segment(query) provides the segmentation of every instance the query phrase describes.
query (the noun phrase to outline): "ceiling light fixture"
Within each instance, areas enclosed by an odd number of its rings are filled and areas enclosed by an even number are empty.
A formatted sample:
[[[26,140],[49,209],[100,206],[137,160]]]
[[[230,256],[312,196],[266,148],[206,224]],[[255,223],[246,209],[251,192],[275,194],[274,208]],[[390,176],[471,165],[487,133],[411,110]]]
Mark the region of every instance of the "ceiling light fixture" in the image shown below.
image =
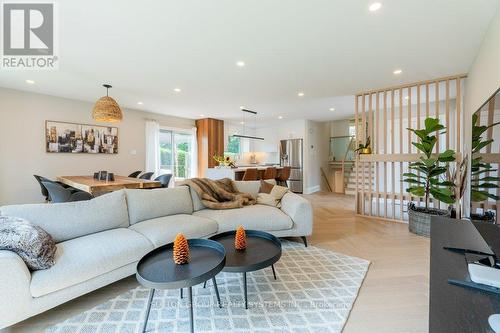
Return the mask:
[[[256,140],[264,140],[264,138],[263,137],[249,136],[244,134],[246,134],[245,123],[245,115],[248,113],[253,115],[254,117],[254,128],[256,128],[256,122],[257,112],[255,111],[250,110],[242,108],[241,111],[244,112],[243,119],[244,120],[239,123],[243,125],[243,135],[235,134],[232,136],[235,137],[244,138]]]
[[[382,7],[382,4],[379,2],[374,2],[376,3],[372,3],[369,7],[369,11],[374,12],[378,10]]]
[[[102,122],[120,122],[123,118],[122,110],[120,108],[118,104],[113,98],[109,97],[108,92],[109,88],[112,88],[112,86],[108,84],[102,84],[106,89],[106,96],[102,97],[96,102],[92,111],[92,116],[94,120]]]
[[[143,102],[140,101],[136,103],[139,105],[143,105]]]
[[[174,92],[178,93],[182,91],[181,90],[180,88],[174,88],[174,90],[173,88]]]
[[[304,92],[300,92],[297,94],[299,97],[303,97],[305,95]]]
[[[25,82],[29,84],[33,84],[36,82],[33,80],[27,79]]]
[[[402,70],[401,69],[397,69],[393,71],[393,74],[398,75],[402,73]]]
[[[244,106],[240,106],[240,108],[241,110],[245,108]]]
[[[329,111],[335,111],[335,108],[330,108]]]
[[[204,114],[200,114],[200,117],[204,117],[205,115]]]
[[[283,117],[282,116],[278,116],[278,119],[283,119]]]
[[[245,66],[245,62],[243,61],[237,61],[236,64],[238,67],[244,67]]]

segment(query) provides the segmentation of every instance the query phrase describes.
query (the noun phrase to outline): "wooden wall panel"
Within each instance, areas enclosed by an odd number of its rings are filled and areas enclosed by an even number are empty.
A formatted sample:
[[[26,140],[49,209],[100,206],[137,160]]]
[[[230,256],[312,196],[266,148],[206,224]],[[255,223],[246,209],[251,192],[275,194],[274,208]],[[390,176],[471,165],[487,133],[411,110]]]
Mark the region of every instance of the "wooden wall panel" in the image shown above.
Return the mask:
[[[196,119],[198,152],[198,169],[199,177],[205,177],[205,169],[215,167],[216,163],[212,156],[217,155],[224,155],[224,121],[210,118],[201,119],[197,120]]]

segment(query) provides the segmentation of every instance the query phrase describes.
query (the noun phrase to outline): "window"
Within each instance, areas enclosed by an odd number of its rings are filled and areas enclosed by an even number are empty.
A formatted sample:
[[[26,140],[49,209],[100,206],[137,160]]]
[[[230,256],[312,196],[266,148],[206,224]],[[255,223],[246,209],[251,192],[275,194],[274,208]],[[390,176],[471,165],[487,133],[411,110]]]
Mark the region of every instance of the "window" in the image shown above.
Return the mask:
[[[228,139],[227,144],[227,148],[224,154],[225,156],[229,156],[234,160],[238,159],[237,157],[240,155],[241,151],[241,138],[239,137],[229,136]]]
[[[191,173],[191,164],[192,144],[193,134],[161,129],[159,138],[160,146],[160,165],[161,173],[171,173],[177,179],[189,178]]]

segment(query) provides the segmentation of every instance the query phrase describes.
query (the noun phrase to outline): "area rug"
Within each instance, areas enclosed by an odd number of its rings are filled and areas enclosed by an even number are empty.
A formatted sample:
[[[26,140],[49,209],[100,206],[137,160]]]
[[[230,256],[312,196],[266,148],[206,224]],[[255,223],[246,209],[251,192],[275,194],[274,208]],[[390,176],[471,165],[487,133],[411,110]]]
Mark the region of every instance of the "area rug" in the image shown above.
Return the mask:
[[[278,280],[274,280],[271,267],[247,274],[249,310],[245,310],[241,274],[229,273],[221,273],[216,277],[223,308],[218,308],[214,289],[210,281],[205,289],[200,285],[193,287],[193,296],[195,327],[195,332],[312,332],[341,332],[346,322],[369,266],[369,261],[362,259],[311,246],[306,248],[302,244],[283,240],[283,255],[275,266]],[[49,328],[45,332],[56,333],[94,333],[135,333],[141,331],[149,290],[139,286],[92,309]],[[180,299],[179,290],[156,291],[152,305],[147,330],[149,332],[189,332],[189,310],[187,298]]]

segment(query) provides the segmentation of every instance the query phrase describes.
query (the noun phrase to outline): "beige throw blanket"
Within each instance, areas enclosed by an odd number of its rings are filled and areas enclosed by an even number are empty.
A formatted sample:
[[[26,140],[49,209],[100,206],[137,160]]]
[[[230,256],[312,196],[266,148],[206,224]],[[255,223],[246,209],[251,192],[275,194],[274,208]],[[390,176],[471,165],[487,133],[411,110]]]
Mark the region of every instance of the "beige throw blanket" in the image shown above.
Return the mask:
[[[234,181],[228,178],[217,180],[213,180],[205,178],[193,178],[181,182],[180,185],[187,185],[197,193],[201,201],[207,208],[214,209],[225,209],[240,208],[247,205],[253,205],[256,203],[256,199],[251,194],[239,192],[236,187]]]

